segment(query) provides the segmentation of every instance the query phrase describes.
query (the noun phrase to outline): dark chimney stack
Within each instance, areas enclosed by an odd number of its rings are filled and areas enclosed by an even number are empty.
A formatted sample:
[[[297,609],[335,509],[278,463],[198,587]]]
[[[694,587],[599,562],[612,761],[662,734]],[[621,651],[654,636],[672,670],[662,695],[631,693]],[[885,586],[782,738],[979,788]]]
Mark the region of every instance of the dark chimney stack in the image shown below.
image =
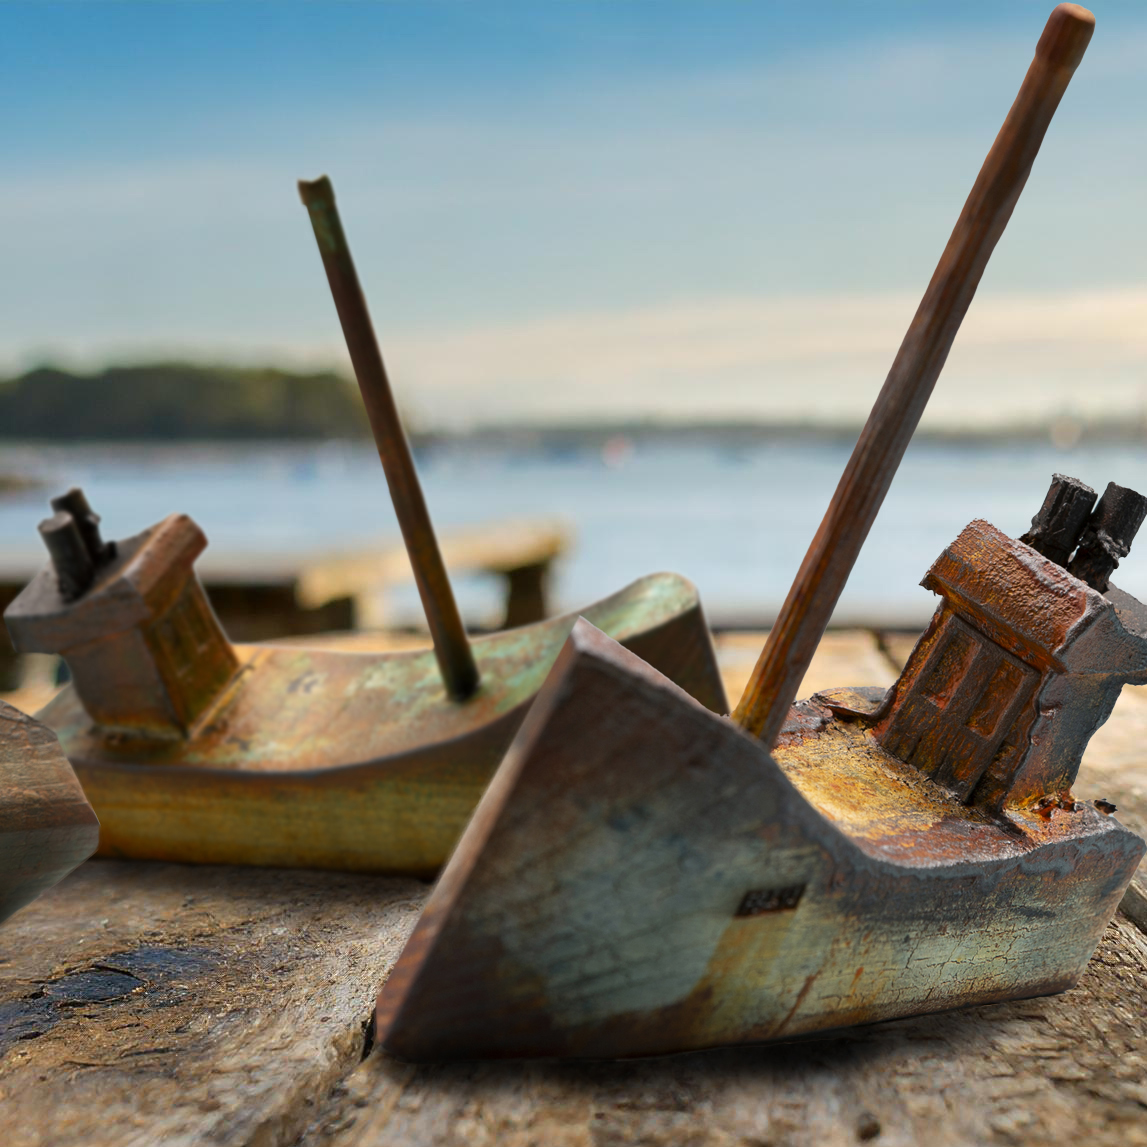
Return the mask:
[[[100,518],[91,508],[82,490],[76,486],[65,494],[51,499],[52,517],[40,523],[38,528],[48,550],[56,575],[61,597],[66,601],[74,601],[83,595],[94,581],[96,570],[115,556],[115,544],[103,542],[99,528]]]
[[[1128,553],[1132,542],[1147,513],[1147,498],[1128,488],[1110,482],[1088,521],[1080,538],[1078,550],[1067,568],[1073,574],[1101,593],[1107,590],[1110,575]]]
[[[1078,544],[1096,500],[1096,492],[1077,479],[1054,473],[1052,482],[1040,511],[1033,517],[1030,530],[1018,539],[1059,565],[1066,567],[1071,554]]]

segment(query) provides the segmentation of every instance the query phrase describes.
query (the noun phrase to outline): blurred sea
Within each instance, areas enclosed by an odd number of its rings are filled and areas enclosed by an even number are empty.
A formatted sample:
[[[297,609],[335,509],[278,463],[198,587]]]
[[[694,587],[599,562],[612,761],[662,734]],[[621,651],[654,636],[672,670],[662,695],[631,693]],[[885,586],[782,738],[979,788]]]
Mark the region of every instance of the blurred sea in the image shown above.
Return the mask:
[[[767,624],[776,613],[852,448],[847,442],[807,441],[732,449],[717,445],[639,444],[613,439],[605,449],[494,451],[447,444],[419,453],[418,461],[432,515],[441,529],[525,516],[559,517],[574,529],[575,545],[556,571],[553,599],[561,610],[587,603],[646,573],[670,568],[696,582],[711,621],[718,626]],[[349,550],[399,536],[378,460],[370,446],[328,443],[313,445],[7,447],[0,455],[0,470],[43,477],[45,488],[0,501],[0,563],[44,560],[34,527],[46,515],[48,494],[82,484],[111,538],[129,535],[175,511],[188,512],[204,527],[215,553],[290,555]],[[985,518],[1013,536],[1022,533],[1039,507],[1054,470],[1077,476],[1101,492],[1108,480],[1147,490],[1147,450],[1128,445],[1080,446],[1067,452],[1040,443],[942,444],[921,440],[911,446],[838,608],[835,622],[910,627],[924,624],[935,600],[917,584],[942,548],[973,518]],[[459,600],[470,623],[489,624],[500,611],[500,588],[492,579],[469,577],[458,581]],[[1114,577],[1117,585],[1147,599],[1147,535]],[[391,617],[396,624],[418,623],[420,610],[413,586],[392,596]]]

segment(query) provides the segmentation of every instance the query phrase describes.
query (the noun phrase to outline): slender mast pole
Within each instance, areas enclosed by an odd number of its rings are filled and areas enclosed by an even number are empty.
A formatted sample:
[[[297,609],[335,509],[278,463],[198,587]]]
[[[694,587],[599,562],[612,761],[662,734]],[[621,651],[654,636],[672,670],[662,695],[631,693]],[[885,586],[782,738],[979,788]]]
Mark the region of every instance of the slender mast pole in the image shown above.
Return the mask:
[[[458,701],[470,696],[478,686],[479,674],[459,613],[373,329],[370,316],[338,214],[331,182],[325,175],[312,182],[299,181],[300,197],[308,210],[324,266],[418,588],[447,692]]]
[[[1012,213],[1052,117],[1094,31],[1094,15],[1076,4],[1060,4],[1050,15],[1018,95],[984,163],[824,517],[732,718],[772,748],[842,591],[918,423],[991,254]]]

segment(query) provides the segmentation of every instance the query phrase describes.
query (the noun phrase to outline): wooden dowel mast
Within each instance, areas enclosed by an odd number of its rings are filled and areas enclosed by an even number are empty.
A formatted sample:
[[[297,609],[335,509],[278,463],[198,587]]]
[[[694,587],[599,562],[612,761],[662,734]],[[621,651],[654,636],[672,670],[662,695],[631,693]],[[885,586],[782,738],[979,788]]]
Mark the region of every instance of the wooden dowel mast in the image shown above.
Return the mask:
[[[337,211],[332,185],[326,175],[312,182],[299,181],[300,196],[308,210],[324,266],[418,588],[447,692],[458,701],[470,696],[478,686],[479,674],[460,616],[373,329],[370,316]]]
[[[1051,13],[1017,97],[983,165],[828,508],[778,616],[733,719],[769,747],[773,745],[925,407],[992,252],[1009,219],[1058,104],[1094,30],[1094,15],[1076,4],[1061,4]]]

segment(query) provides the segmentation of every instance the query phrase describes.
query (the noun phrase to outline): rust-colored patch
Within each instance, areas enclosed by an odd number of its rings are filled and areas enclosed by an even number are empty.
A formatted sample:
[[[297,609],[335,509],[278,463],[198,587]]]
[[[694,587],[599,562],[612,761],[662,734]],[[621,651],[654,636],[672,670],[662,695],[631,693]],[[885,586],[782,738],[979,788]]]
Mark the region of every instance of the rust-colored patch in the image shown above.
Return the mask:
[[[1114,604],[1051,560],[980,520],[969,525],[938,559],[923,583],[944,597],[927,634],[913,652],[892,692],[892,700],[874,719],[874,735],[884,748],[966,801],[992,811],[1035,802],[1071,787],[1087,740],[1109,710],[1123,682],[1147,679],[1147,638],[1123,626]],[[1138,603],[1120,598],[1124,613]]]

